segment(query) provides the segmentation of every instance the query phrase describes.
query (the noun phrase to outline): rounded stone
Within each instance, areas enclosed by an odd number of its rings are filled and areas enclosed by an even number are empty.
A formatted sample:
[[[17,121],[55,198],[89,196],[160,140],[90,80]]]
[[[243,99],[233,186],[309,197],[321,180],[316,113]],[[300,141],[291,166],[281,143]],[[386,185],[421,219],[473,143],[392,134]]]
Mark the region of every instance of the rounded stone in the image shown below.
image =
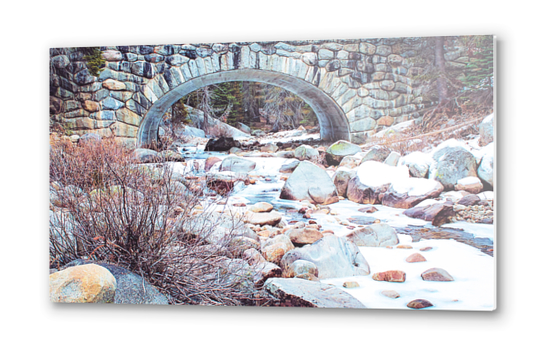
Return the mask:
[[[420,309],[430,307],[434,306],[433,305],[433,304],[427,300],[423,299],[417,299],[410,301],[407,305],[407,307],[415,309]]]
[[[106,268],[93,264],[75,266],[59,271],[49,275],[50,293],[50,300],[53,302],[66,303],[113,303],[117,286],[116,278]]]

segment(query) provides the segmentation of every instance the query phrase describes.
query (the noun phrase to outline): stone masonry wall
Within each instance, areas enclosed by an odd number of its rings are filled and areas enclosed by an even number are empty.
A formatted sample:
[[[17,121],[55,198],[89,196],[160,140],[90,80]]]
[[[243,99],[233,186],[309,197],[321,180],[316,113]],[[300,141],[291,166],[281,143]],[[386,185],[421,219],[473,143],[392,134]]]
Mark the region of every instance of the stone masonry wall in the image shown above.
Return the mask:
[[[413,88],[412,76],[417,74],[420,68],[413,65],[407,58],[416,52],[400,50],[399,39],[364,39],[358,40],[264,42],[122,46],[99,47],[107,64],[99,77],[91,76],[81,53],[71,48],[54,48],[50,50],[51,73],[50,86],[50,112],[58,117],[76,134],[97,133],[103,136],[115,135],[130,143],[135,144],[140,123],[153,103],[178,86],[202,76],[222,71],[241,69],[257,69],[275,71],[300,78],[313,85],[332,98],[342,109],[349,124],[350,137],[353,142],[362,143],[370,135],[381,128],[418,117],[423,102],[419,89]]]

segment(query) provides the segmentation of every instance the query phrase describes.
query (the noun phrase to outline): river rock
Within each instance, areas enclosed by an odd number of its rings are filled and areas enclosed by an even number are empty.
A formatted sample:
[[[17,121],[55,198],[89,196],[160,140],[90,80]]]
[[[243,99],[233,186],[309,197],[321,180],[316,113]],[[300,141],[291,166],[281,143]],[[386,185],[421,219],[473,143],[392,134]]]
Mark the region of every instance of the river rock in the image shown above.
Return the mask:
[[[246,216],[246,222],[254,225],[258,225],[262,226],[266,225],[275,226],[279,224],[282,218],[282,214],[278,212],[274,211],[268,212],[259,212],[247,211]]]
[[[356,171],[352,170],[349,168],[343,166],[338,168],[332,178],[332,180],[337,190],[338,196],[346,197],[346,195],[348,184],[351,179],[356,175]]]
[[[331,204],[339,201],[337,191],[335,186],[328,174],[324,170],[312,163],[307,161],[302,161],[294,171],[285,183],[280,194],[280,199],[285,199],[301,201],[306,200],[313,204]]]
[[[427,300],[423,299],[417,299],[410,301],[407,305],[407,307],[415,309],[421,309],[431,307],[433,306],[433,304]]]
[[[260,202],[256,203],[249,208],[250,211],[256,213],[266,213],[271,211],[272,209],[273,211],[273,205],[269,203],[265,202]]]
[[[422,178],[426,178],[430,167],[434,162],[433,158],[429,155],[425,153],[419,152],[413,152],[400,158],[398,162],[398,166],[408,166],[411,177]]]
[[[178,133],[181,136],[190,137],[194,137],[205,138],[205,133],[203,130],[189,126],[185,126],[185,127],[181,129]]]
[[[401,157],[401,155],[397,152],[391,152],[385,160],[384,163],[385,164],[392,166],[397,166],[398,162]]]
[[[300,275],[308,274],[313,276],[318,277],[319,274],[318,269],[315,264],[309,261],[304,260],[300,259],[293,262],[289,267],[289,271],[285,273],[283,270],[283,277],[296,277]]]
[[[396,232],[394,228],[386,224],[377,223],[361,228],[356,229],[346,235],[346,238],[358,246],[377,247],[383,247],[395,245],[399,242]]]
[[[363,163],[357,168],[356,175],[349,181],[347,189],[346,196],[349,200],[357,203],[368,204],[373,204],[380,203],[384,194],[388,189],[391,183],[397,180],[408,178],[408,170],[405,166],[399,167],[390,166],[376,161],[369,161]]]
[[[493,187],[494,153],[491,149],[487,154],[483,156],[480,164],[477,171],[478,176],[481,180],[492,188]]]
[[[67,268],[49,275],[50,299],[53,302],[66,303],[113,303],[117,286],[117,282],[114,276],[106,269],[100,266],[93,264],[85,266],[76,266]]]
[[[379,145],[372,147],[362,159],[361,163],[363,164],[364,162],[371,161],[384,162],[391,152],[389,148],[382,146],[377,146]]]
[[[280,266],[285,270],[296,260],[301,259],[309,261],[313,263],[317,266],[319,273],[319,278],[323,279],[330,278],[368,275],[370,271],[369,265],[356,245],[345,238],[332,235],[328,235],[310,245],[306,245],[302,247],[291,250],[281,260]]]
[[[439,181],[444,186],[444,190],[453,190],[459,179],[471,176],[477,177],[477,164],[476,159],[471,152],[460,146],[446,146],[436,150],[433,155],[435,162],[431,165],[429,173],[429,178]]]
[[[410,217],[415,218],[421,219],[427,221],[431,221],[432,225],[437,227],[445,223],[450,222],[451,218],[455,215],[455,211],[453,209],[453,202],[447,201],[443,203],[436,203],[431,205],[427,205],[419,206],[408,209],[403,212],[403,214]]]
[[[406,278],[406,273],[402,271],[398,270],[388,270],[390,271],[380,272],[375,273],[372,275],[372,279],[376,281],[398,282],[400,283],[405,282]]]
[[[455,186],[455,190],[459,191],[463,190],[468,192],[474,194],[480,193],[483,189],[483,187],[482,183],[478,177],[470,176],[472,177],[461,178],[463,179],[458,180],[456,185]]]
[[[221,171],[229,171],[239,173],[247,173],[255,169],[256,165],[256,162],[241,157],[235,156],[229,156],[223,159],[219,169]]]
[[[207,173],[206,178],[206,184],[209,189],[213,190],[222,195],[229,193],[233,188],[235,184],[239,179],[234,172],[219,172],[215,173]]]
[[[292,161],[287,162],[280,167],[279,172],[280,173],[292,173],[296,168],[299,165],[300,161],[296,159],[290,160]]]
[[[381,291],[381,293],[382,295],[392,299],[399,298],[400,296],[400,295],[397,291],[393,290],[385,290]]]
[[[268,261],[277,264],[279,264],[284,255],[288,252],[294,249],[294,246],[290,240],[288,236],[281,234],[269,239],[263,244],[261,249],[263,257]]]
[[[272,143],[268,143],[259,148],[261,152],[275,153],[279,148],[278,146]]]
[[[275,153],[276,157],[288,159],[295,158],[295,156],[294,151],[280,151]]]
[[[361,302],[348,293],[335,286],[307,280],[299,278],[290,279],[282,278],[269,278],[263,286],[269,293],[281,300],[281,304],[285,306],[307,307],[330,308],[366,308]]]
[[[338,165],[344,157],[349,156],[355,155],[357,153],[361,152],[361,148],[357,145],[344,140],[340,140],[332,144],[326,151],[326,160],[329,165]]]
[[[294,152],[294,156],[299,160],[307,160],[316,161],[319,156],[319,152],[314,148],[310,146],[306,145],[302,145],[298,147],[297,147]]]
[[[438,181],[422,178],[405,178],[394,181],[389,188],[384,194],[382,200],[382,205],[397,208],[402,208],[407,209],[412,207],[429,198],[437,198],[444,189],[441,183],[437,182]]]
[[[204,149],[204,151],[228,151],[233,147],[239,147],[239,143],[237,141],[230,137],[219,137],[221,138],[213,139],[209,140],[206,145]]]
[[[251,128],[246,125],[240,122],[237,125],[237,129],[238,129],[247,134],[250,134],[251,132]]]
[[[484,146],[489,144],[489,143],[493,142],[493,128],[494,114],[488,115],[490,116],[485,117],[483,121],[481,122],[479,126],[480,134],[479,142],[480,146]]]
[[[424,256],[419,253],[414,253],[406,258],[406,262],[411,263],[421,262],[425,262],[426,260]]]
[[[344,167],[348,168],[353,169],[357,167],[361,164],[362,158],[362,157],[358,155],[353,155],[355,156],[345,156],[341,161],[339,165],[339,167]]]
[[[311,244],[315,242],[323,237],[322,233],[316,229],[308,228],[294,228],[288,231],[288,235],[292,243],[297,246],[302,245]]]
[[[421,275],[422,279],[426,281],[454,281],[453,277],[445,270],[440,268],[431,268],[431,269],[424,271]]]
[[[95,262],[88,260],[79,259],[69,263],[66,267],[71,265],[78,266],[86,266],[89,264],[96,264],[108,270],[115,278],[117,282],[117,287],[115,294],[114,303],[119,304],[154,304],[167,305],[168,301],[167,298],[141,276],[122,267],[113,264],[102,262]]]

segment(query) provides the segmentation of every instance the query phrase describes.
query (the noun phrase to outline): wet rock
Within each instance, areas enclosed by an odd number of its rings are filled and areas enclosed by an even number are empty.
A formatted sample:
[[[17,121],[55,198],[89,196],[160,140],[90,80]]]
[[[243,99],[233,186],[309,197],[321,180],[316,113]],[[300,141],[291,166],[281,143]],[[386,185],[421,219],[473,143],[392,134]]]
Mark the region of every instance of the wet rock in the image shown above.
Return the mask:
[[[426,281],[454,281],[453,277],[445,270],[440,268],[433,268],[423,272],[421,275],[422,279]]]
[[[412,207],[429,198],[437,198],[444,189],[441,183],[434,180],[419,178],[405,178],[393,182],[390,187],[383,196],[382,200],[382,204],[390,207],[407,209]]]
[[[279,278],[269,278],[263,287],[274,296],[280,299],[282,304],[286,306],[308,307],[329,308],[366,308],[362,303],[348,293],[335,286],[330,285],[298,278],[291,279]]]
[[[424,256],[418,253],[415,253],[406,258],[406,262],[411,263],[421,262],[425,262],[426,260]]]
[[[227,156],[222,162],[220,166],[220,171],[229,171],[239,173],[247,173],[255,169],[256,165],[256,162],[243,158],[235,156]]]
[[[204,151],[228,151],[233,147],[239,147],[240,145],[237,141],[232,138],[220,137],[221,138],[213,139],[209,140],[206,145],[204,149]]]
[[[373,225],[366,226],[362,228],[356,229],[346,235],[346,238],[353,243],[358,246],[375,247],[385,247],[389,245],[396,245],[399,241],[396,232],[394,228],[386,224],[371,224]]]
[[[313,204],[322,204],[324,205],[334,203],[339,201],[336,188],[328,174],[321,168],[310,162],[302,161],[294,171],[285,183],[280,194],[280,199],[285,199],[301,201],[306,200]]]
[[[402,271],[398,270],[390,270],[388,271],[375,273],[372,275],[372,279],[378,281],[396,282],[400,283],[405,282],[406,278],[406,273]]]
[[[326,151],[326,160],[329,165],[337,165],[341,162],[344,157],[349,156],[355,155],[357,153],[361,152],[361,148],[357,145],[344,140],[340,140],[332,144]]]
[[[319,278],[324,279],[328,278],[369,275],[370,271],[369,265],[359,250],[357,246],[345,238],[328,235],[317,241],[311,245],[306,245],[300,248],[296,248],[288,252],[283,258],[280,265],[284,269],[295,261],[301,259],[309,261],[313,263],[317,266],[319,273]]]
[[[415,309],[421,309],[431,307],[433,306],[433,304],[427,300],[423,299],[417,299],[410,301],[407,305],[407,307]]]
[[[439,226],[445,223],[450,222],[451,218],[455,215],[452,202],[448,201],[444,203],[436,203],[432,205],[420,206],[408,209],[402,213],[409,217],[421,219],[427,221],[431,221],[433,226]]]
[[[76,266],[67,268],[49,275],[50,297],[51,302],[68,303],[113,303],[117,286],[117,282],[114,276],[106,269],[93,263],[85,266]]]

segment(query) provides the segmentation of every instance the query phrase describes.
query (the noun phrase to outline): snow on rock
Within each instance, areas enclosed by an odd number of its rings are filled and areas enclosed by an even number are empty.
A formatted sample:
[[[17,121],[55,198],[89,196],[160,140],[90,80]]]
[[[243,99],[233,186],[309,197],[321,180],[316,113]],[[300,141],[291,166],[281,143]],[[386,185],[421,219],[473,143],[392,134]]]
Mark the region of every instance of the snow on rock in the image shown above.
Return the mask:
[[[416,151],[409,154],[405,156],[400,158],[398,162],[398,166],[407,166],[411,175],[417,178],[425,178],[428,172],[431,165],[434,161],[431,155],[424,153]]]
[[[390,187],[383,196],[382,201],[382,205],[398,208],[403,208],[407,209],[416,205],[425,199],[438,197],[444,188],[441,183],[434,180],[419,178],[403,178],[393,182]]]

